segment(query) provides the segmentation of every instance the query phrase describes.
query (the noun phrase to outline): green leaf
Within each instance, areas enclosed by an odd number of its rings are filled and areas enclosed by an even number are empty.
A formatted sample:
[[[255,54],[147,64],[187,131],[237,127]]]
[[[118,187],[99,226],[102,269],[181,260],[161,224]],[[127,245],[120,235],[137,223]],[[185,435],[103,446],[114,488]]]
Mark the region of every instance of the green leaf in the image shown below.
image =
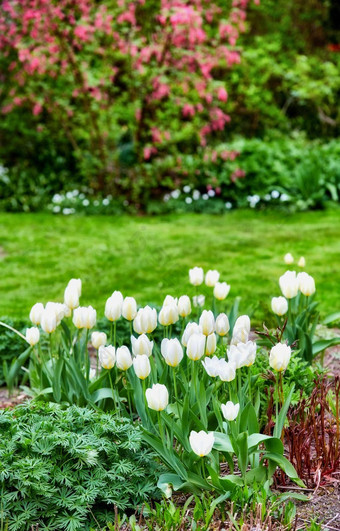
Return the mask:
[[[91,396],[93,403],[97,403],[99,401],[103,399],[109,398],[113,399],[113,396],[111,388],[103,388],[96,390]]]
[[[64,360],[60,357],[56,362],[54,366],[53,381],[52,380],[53,395],[56,402],[59,403],[61,399],[61,375],[63,368],[64,364]]]
[[[231,442],[229,436],[223,433],[218,432],[214,432],[214,439],[215,439],[214,443],[213,448],[219,451],[231,453],[235,453]]]
[[[295,469],[293,465],[284,456],[272,453],[266,453],[262,456],[262,460],[267,459],[275,463],[285,472],[287,476],[295,482],[299,487],[305,488],[303,481],[299,478]]]
[[[239,434],[236,440],[237,451],[238,457],[238,465],[242,475],[244,478],[248,463],[248,443],[247,445],[248,433],[244,432]]]
[[[262,466],[257,466],[259,467],[253,468],[247,472],[246,471],[245,478],[245,483],[249,485],[250,484],[251,484],[255,481],[260,484],[265,482],[267,474],[267,470],[266,467]]]
[[[335,321],[336,321],[340,320],[340,311],[339,311],[332,313],[326,316],[322,322],[322,324],[327,325]]]
[[[175,491],[180,490],[184,483],[180,476],[176,474],[170,473],[165,473],[160,476],[158,481],[157,483],[157,487],[159,488],[165,493],[168,486],[170,484]]]
[[[313,347],[313,357],[315,357],[320,353],[326,349],[332,346],[334,346],[340,344],[340,337],[334,337],[334,338],[327,340],[325,339],[314,342]]]
[[[274,430],[274,437],[281,438],[282,431],[290,403],[291,401],[295,386],[296,385],[292,384],[287,398],[280,411],[278,418],[278,420],[275,425]]]

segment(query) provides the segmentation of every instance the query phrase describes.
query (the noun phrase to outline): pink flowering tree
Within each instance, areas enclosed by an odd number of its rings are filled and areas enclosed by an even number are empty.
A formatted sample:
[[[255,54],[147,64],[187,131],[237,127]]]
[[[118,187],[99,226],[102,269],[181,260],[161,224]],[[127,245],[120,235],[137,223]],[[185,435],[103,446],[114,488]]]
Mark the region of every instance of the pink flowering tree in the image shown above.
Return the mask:
[[[19,108],[31,109],[33,126],[42,132],[52,121],[65,135],[77,161],[78,171],[87,176],[91,185],[97,188],[126,194],[137,201],[142,189],[155,188],[161,184],[170,187],[194,171],[197,175],[197,163],[191,164],[192,157],[203,160],[213,152],[211,147],[222,140],[229,120],[227,80],[232,66],[240,61],[240,51],[237,47],[238,36],[245,28],[246,12],[249,0],[218,1],[204,0],[106,0],[102,2],[90,0],[2,0],[0,6],[1,89],[0,94],[1,112],[5,115]],[[235,155],[223,151],[224,161]]]

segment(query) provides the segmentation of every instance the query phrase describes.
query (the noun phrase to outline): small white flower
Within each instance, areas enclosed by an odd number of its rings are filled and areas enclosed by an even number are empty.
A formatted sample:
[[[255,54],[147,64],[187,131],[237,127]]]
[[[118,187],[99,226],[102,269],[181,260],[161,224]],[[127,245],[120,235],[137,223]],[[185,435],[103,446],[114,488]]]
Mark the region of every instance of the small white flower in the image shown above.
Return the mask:
[[[233,402],[229,401],[225,404],[222,404],[221,407],[222,413],[224,417],[227,421],[231,421],[235,420],[239,412],[240,407],[240,403],[234,404]]]
[[[226,202],[225,204],[225,208],[228,210],[232,209],[232,203],[230,202]]]
[[[185,201],[187,204],[191,204],[193,200],[192,199],[191,197],[187,197],[186,196]]]
[[[190,193],[191,189],[192,188],[188,185],[187,185],[183,187],[183,192],[187,194]]]
[[[213,432],[207,433],[202,430],[199,432],[191,431],[189,438],[190,445],[194,453],[200,457],[203,457],[209,454],[211,451],[215,441]]]
[[[280,192],[276,190],[274,190],[271,192],[271,196],[274,200],[275,199],[279,198],[280,194]]]

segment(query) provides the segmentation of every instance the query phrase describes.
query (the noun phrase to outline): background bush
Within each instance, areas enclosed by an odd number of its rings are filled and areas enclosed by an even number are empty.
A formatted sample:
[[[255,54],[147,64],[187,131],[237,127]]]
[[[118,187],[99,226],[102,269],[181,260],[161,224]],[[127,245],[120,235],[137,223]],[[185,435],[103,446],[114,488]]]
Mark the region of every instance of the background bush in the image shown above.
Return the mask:
[[[30,530],[33,525],[42,529],[57,530],[64,529],[69,530],[97,528],[98,524],[102,526],[113,519],[115,505],[120,510],[134,510],[150,497],[157,497],[156,490],[157,465],[153,455],[142,447],[140,430],[125,419],[116,420],[112,415],[73,406],[66,409],[54,404],[31,403],[0,414],[0,482],[2,521],[7,522],[9,531]]]

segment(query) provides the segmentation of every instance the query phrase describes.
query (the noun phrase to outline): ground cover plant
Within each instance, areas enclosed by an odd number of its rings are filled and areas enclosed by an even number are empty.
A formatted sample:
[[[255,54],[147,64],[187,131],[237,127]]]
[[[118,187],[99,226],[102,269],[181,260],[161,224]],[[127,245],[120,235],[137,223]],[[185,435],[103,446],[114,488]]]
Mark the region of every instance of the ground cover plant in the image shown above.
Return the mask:
[[[115,418],[111,415],[88,409],[78,408],[74,406],[66,408],[55,404],[30,403],[0,414],[0,490],[1,494],[0,513],[1,530],[8,524],[8,530],[29,530],[34,526],[43,529],[88,529],[92,526],[105,524],[117,507],[120,511],[133,510],[148,499],[157,497],[156,478],[159,469],[153,455],[142,446],[141,431],[127,420]]]

